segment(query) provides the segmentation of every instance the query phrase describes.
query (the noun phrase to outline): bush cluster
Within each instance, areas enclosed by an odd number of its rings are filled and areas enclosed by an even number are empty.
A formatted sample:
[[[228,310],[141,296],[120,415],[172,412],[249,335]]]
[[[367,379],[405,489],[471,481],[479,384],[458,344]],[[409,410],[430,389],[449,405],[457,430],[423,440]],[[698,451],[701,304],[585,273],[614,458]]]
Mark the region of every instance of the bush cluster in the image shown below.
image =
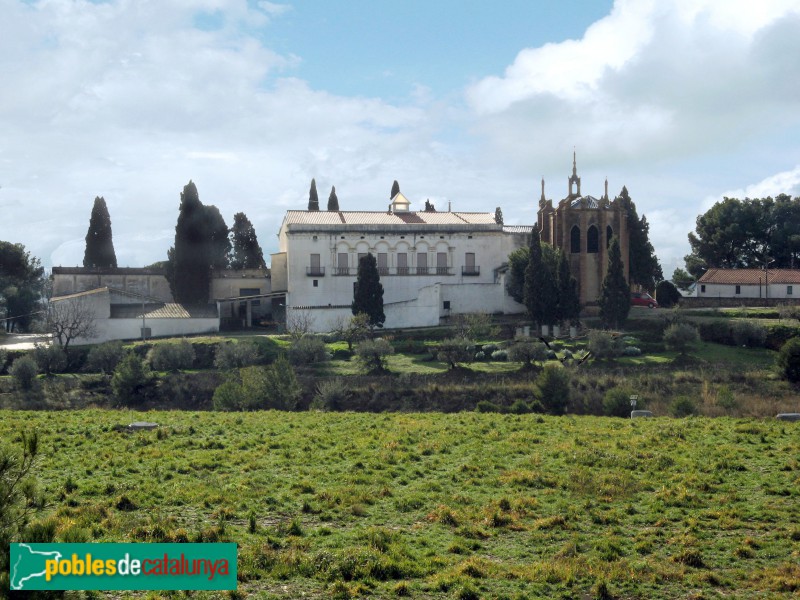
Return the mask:
[[[763,347],[767,336],[767,330],[759,324],[750,320],[738,320],[733,323],[731,330],[734,342],[738,346],[754,348],[758,348]]]
[[[777,366],[782,376],[792,382],[800,382],[800,337],[794,337],[786,342],[780,350],[776,359]]]
[[[89,352],[86,363],[86,367],[89,371],[96,372],[100,372],[104,374],[112,374],[125,355],[125,351],[121,341],[109,341],[92,347]]]
[[[356,354],[366,372],[379,372],[386,370],[386,359],[389,355],[394,354],[394,349],[388,341],[381,338],[373,340],[366,340],[361,342],[356,348]]]
[[[258,363],[260,359],[258,348],[255,343],[242,341],[237,343],[228,343],[220,345],[215,353],[214,366],[218,369],[225,370],[241,368],[254,365]]]
[[[307,365],[326,361],[329,358],[324,341],[321,337],[313,335],[306,335],[294,341],[290,347],[288,353],[289,361],[294,365]]]
[[[240,369],[216,389],[213,396],[213,405],[216,410],[265,410],[269,409],[286,410],[295,410],[302,391],[293,368],[286,358],[280,357],[271,366],[251,366]]]
[[[171,371],[175,372],[192,367],[195,357],[195,351],[191,343],[188,340],[184,339],[177,343],[161,343],[154,345],[148,353],[148,358],[151,368],[157,371]]]

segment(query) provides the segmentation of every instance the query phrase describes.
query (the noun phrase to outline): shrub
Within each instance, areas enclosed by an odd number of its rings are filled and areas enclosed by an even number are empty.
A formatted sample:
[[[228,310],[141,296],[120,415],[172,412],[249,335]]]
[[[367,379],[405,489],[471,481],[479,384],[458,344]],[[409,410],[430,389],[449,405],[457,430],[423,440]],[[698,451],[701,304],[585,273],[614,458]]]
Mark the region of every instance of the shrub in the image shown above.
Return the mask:
[[[623,388],[611,388],[603,395],[603,414],[607,416],[625,417],[629,417],[632,409],[631,404],[630,397],[632,393],[629,389]],[[637,408],[641,408],[640,404]]]
[[[684,323],[677,323],[669,326],[664,333],[664,341],[668,349],[675,351],[682,355],[694,348],[699,341],[699,335],[697,329],[691,325]]]
[[[195,357],[194,349],[188,340],[184,339],[177,343],[160,343],[155,345],[148,353],[148,357],[151,368],[157,371],[177,371],[191,368]]]
[[[508,360],[508,354],[506,350],[496,350],[491,355],[491,360],[498,362],[504,362]]]
[[[111,387],[116,398],[124,405],[129,406],[143,403],[149,396],[152,391],[154,383],[154,376],[147,364],[135,355],[131,353],[124,357],[115,370],[111,382]]]
[[[306,365],[326,361],[328,357],[324,341],[320,337],[312,335],[306,335],[293,342],[288,352],[289,360],[293,365]]]
[[[558,365],[549,364],[544,367],[543,371],[537,378],[535,382],[539,397],[544,409],[553,414],[563,414],[568,406],[570,393],[570,380],[569,373],[563,368]]]
[[[218,347],[214,361],[214,366],[218,369],[223,370],[236,369],[254,365],[258,363],[260,358],[258,348],[253,342],[239,342],[237,343],[227,343]]]
[[[356,353],[360,362],[367,372],[377,372],[384,371],[386,367],[386,357],[394,353],[394,349],[388,341],[381,338],[373,340],[367,340],[360,343],[356,348]]]
[[[451,369],[456,368],[458,362],[466,362],[470,360],[472,356],[472,352],[473,342],[463,337],[457,337],[444,340],[439,344],[437,355],[438,360],[447,363]]]
[[[800,381],[800,337],[795,337],[788,340],[781,348],[776,358],[776,364],[782,376],[792,382],[796,382]]]
[[[630,357],[640,356],[642,353],[641,349],[635,346],[628,346],[623,349],[622,354],[624,356],[632,356]]]
[[[673,416],[678,418],[685,417],[697,414],[697,409],[693,400],[686,396],[679,396],[672,401],[670,405],[670,412]]]
[[[486,344],[482,345],[481,349],[485,356],[489,357],[495,352],[499,349],[498,345],[493,343],[489,343],[491,344]]]
[[[315,396],[311,404],[310,408],[318,410],[341,410],[349,392],[349,389],[344,379],[340,378],[336,378],[320,382],[317,386]]]
[[[63,348],[59,345],[54,343],[50,345],[45,345],[35,344],[33,352],[33,357],[41,372],[48,376],[64,371],[67,366],[67,355]]]
[[[782,304],[784,303],[778,305],[778,313],[780,318],[783,319],[790,320],[794,319],[800,321],[800,305],[794,304]]]
[[[215,389],[212,400],[213,409],[220,411],[229,411],[242,410],[244,407],[244,400],[242,386],[236,375],[226,380]]]
[[[508,359],[515,362],[522,362],[529,365],[534,362],[543,362],[549,358],[547,347],[542,342],[524,341],[518,341],[509,347],[508,352]]]
[[[613,336],[609,333],[604,331],[594,330],[589,333],[587,349],[597,358],[602,359],[614,358],[620,356],[624,347],[624,342],[622,338],[617,336]]]
[[[657,284],[655,291],[656,299],[659,305],[664,308],[670,308],[678,303],[682,296],[676,287],[671,281],[663,280]]]
[[[26,355],[16,359],[9,369],[9,373],[13,378],[19,387],[23,390],[31,390],[34,386],[38,372],[38,366],[35,360],[31,357]]]
[[[455,315],[452,320],[455,330],[457,338],[475,339],[477,340],[491,338],[497,335],[499,329],[493,323],[491,315],[486,313],[466,313]]]
[[[759,324],[749,320],[736,320],[732,326],[732,333],[733,339],[737,346],[754,348],[763,347],[767,336],[767,330]]]
[[[252,366],[240,369],[237,376],[230,378],[217,387],[212,400],[215,410],[260,410],[267,409],[290,410],[295,409],[302,391],[293,368],[284,357],[281,357],[268,367]]]
[[[0,374],[2,374],[5,368],[6,363],[8,359],[8,353],[5,349],[1,348],[0,349]]]
[[[92,347],[89,352],[86,365],[89,371],[100,372],[106,374],[112,374],[125,355],[125,351],[122,342],[118,341],[110,341]]]

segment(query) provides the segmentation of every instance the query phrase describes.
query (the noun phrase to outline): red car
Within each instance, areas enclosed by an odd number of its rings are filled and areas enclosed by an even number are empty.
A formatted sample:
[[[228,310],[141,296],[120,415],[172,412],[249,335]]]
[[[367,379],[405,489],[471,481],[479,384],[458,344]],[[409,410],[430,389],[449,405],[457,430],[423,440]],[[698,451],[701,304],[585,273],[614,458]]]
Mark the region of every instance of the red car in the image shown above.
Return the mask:
[[[631,295],[631,306],[646,306],[652,309],[658,307],[657,301],[653,298],[646,292],[632,292]]]

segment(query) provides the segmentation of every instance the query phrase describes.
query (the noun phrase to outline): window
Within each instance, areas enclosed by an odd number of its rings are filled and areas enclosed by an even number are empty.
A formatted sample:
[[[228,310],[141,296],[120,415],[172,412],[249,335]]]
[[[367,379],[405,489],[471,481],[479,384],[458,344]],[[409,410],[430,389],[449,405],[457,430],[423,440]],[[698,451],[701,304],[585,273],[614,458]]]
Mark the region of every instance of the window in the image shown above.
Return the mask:
[[[260,288],[240,288],[239,293],[240,297],[253,296],[261,294]],[[260,300],[256,299],[251,301],[251,306],[260,306]]]
[[[377,265],[378,271],[380,275],[388,275],[388,253],[377,253]]]
[[[475,264],[475,253],[467,252],[465,255],[465,265],[462,272],[463,275],[479,275],[479,268]]]
[[[437,252],[437,275],[447,275],[447,253],[443,252]]]
[[[735,288],[735,294],[738,295],[741,293],[741,287],[740,285],[736,285]]]
[[[308,267],[307,274],[312,276],[316,276],[323,275],[324,271],[320,265],[320,254],[310,254],[310,266]]]
[[[450,301],[443,301],[443,309],[446,310],[450,310]]]
[[[606,231],[606,248],[608,248],[610,244],[610,242],[613,236],[613,230],[611,226],[607,226]]]
[[[409,272],[408,267],[408,254],[404,252],[397,254],[397,275],[408,275]]]
[[[597,253],[599,250],[599,232],[597,228],[593,225],[589,227],[587,234],[587,253]]]
[[[706,286],[705,284],[701,284],[701,293],[705,293],[706,291]]]
[[[427,257],[428,259],[427,253],[423,252],[417,254],[417,275],[428,275]]]
[[[791,285],[787,285],[786,291],[786,295],[793,295],[793,286]]]
[[[348,252],[341,252],[337,254],[337,275],[349,275],[348,262]]]
[[[581,237],[580,230],[577,226],[573,226],[570,233],[570,253],[580,253],[581,249]]]
[[[314,279],[316,280],[313,280],[313,287],[318,287],[318,280]]]

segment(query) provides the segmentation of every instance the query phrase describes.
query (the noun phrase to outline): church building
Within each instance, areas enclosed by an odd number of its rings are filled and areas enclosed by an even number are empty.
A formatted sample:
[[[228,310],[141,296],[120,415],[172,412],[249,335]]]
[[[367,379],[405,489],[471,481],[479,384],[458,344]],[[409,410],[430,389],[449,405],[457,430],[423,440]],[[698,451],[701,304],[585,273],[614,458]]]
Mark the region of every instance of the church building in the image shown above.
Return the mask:
[[[581,304],[595,303],[600,294],[600,289],[608,267],[608,247],[613,236],[618,236],[626,281],[629,277],[629,239],[627,223],[627,211],[622,197],[609,198],[607,178],[602,198],[581,194],[581,180],[577,173],[576,158],[574,153],[572,174],[568,179],[568,194],[554,208],[553,201],[545,198],[545,183],[543,179],[538,214],[538,224],[542,241],[561,249],[569,258],[571,273],[578,279]],[[628,194],[623,187],[623,195]]]

